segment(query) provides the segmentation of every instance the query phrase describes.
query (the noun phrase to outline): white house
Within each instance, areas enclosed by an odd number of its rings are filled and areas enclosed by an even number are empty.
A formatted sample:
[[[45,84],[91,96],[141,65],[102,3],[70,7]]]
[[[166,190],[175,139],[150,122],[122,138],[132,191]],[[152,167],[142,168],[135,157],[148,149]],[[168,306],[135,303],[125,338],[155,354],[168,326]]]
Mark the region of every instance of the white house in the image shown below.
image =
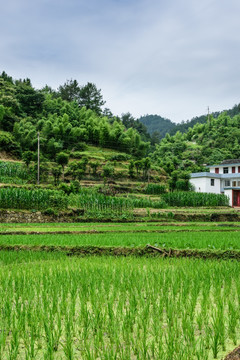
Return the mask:
[[[224,160],[221,164],[208,166],[210,172],[192,173],[190,181],[194,187],[196,192],[203,192],[221,194],[226,194],[229,198],[229,206],[240,206],[240,159],[232,159],[230,160]]]

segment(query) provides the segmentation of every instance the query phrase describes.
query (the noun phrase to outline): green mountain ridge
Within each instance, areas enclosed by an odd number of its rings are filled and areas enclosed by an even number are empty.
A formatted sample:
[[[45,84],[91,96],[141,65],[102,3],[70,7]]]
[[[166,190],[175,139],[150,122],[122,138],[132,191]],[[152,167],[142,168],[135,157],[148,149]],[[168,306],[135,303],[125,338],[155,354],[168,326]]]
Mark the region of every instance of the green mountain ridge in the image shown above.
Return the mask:
[[[208,115],[202,115],[194,117],[191,120],[183,121],[180,123],[176,123],[159,115],[152,115],[147,114],[147,115],[142,116],[138,119],[147,129],[147,130],[152,137],[157,137],[160,139],[164,138],[167,133],[174,135],[178,130],[182,133],[186,133],[189,128],[192,128],[198,123],[202,124],[207,122],[208,118]],[[231,117],[240,113],[240,104],[232,106],[233,108],[219,112],[212,112],[211,115],[213,118],[217,118],[221,113],[225,112]]]

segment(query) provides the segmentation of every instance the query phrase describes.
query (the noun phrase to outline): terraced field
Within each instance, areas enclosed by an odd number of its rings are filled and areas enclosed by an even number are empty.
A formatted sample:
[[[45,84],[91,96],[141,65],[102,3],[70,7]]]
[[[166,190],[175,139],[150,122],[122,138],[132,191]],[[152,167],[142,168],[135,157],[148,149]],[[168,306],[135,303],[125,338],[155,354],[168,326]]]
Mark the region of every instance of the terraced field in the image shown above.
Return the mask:
[[[155,223],[103,223],[53,224],[0,224],[0,253],[0,359],[126,359],[201,360],[222,359],[240,343],[240,263],[225,254],[240,254],[240,228],[238,223]],[[182,250],[188,256],[191,251],[195,258],[171,258],[179,256]],[[202,258],[207,253],[220,255],[218,260]],[[81,256],[66,256],[76,254]]]
[[[143,247],[148,244],[159,247],[177,249],[239,250],[240,250],[240,227],[238,223],[155,223],[141,223],[93,223],[63,224],[0,224],[0,245],[17,245],[40,246],[40,245],[57,247],[62,246],[74,247],[89,246],[105,247],[109,246],[114,247]]]

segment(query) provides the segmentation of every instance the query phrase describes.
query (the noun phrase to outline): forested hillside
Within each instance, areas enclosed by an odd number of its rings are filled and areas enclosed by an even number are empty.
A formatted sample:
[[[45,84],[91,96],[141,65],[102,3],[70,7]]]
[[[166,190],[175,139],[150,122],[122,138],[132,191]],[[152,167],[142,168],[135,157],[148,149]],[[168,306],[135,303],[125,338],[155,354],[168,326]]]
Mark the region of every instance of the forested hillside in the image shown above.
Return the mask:
[[[240,157],[240,109],[237,105],[228,111],[195,118],[185,124],[175,125],[169,120],[155,115],[148,115],[137,120],[129,113],[122,114],[121,118],[113,115],[109,109],[103,109],[105,102],[100,90],[91,82],[81,87],[76,80],[69,80],[55,91],[47,86],[39,90],[35,89],[32,85],[30,79],[14,80],[4,72],[0,76],[0,150],[25,161],[27,168],[32,161],[36,165],[37,141],[39,132],[41,152],[41,166],[44,167],[44,161],[51,162],[51,174],[57,182],[61,173],[64,180],[64,168],[70,159],[80,159],[69,164],[66,173],[73,179],[80,179],[88,173],[96,179],[99,166],[104,177],[112,177],[117,168],[120,177],[143,180],[168,181],[169,189],[189,190],[189,173],[205,170],[205,165],[218,163],[225,159]],[[100,149],[108,148],[116,153],[100,155]],[[155,125],[160,123],[162,127],[162,134],[155,131]],[[147,124],[150,120],[151,137],[143,123]],[[183,130],[171,135],[177,128]],[[43,167],[40,174],[45,174]],[[149,173],[152,169],[152,179]],[[159,142],[164,133],[166,135]],[[58,165],[62,167],[61,172]]]
[[[162,138],[173,129],[174,129],[176,125],[171,121],[158,115],[146,115],[144,116],[143,116],[138,119],[146,128],[149,133],[150,134],[156,138],[157,136],[160,140]]]
[[[149,144],[143,140],[136,128],[126,127],[121,119],[112,115],[107,109],[101,109],[105,103],[102,96],[101,91],[97,89],[95,84],[89,83],[84,86],[80,86],[76,80],[68,81],[56,91],[47,86],[40,90],[33,89],[30,79],[18,80],[14,80],[4,72],[0,75],[0,150],[4,150],[9,152],[16,156],[21,157],[23,152],[30,151],[36,152],[37,133],[40,132],[42,154],[49,159],[54,160],[58,152],[65,151],[76,151],[82,149],[85,143],[119,150],[128,153],[137,158],[145,157]]]
[[[197,123],[193,128],[189,128],[186,133],[177,132],[174,136],[167,135],[156,147],[152,155],[152,160],[166,171],[171,177],[171,188],[182,188],[186,187],[187,180],[189,177],[189,173],[207,170],[205,165],[216,164],[225,159],[240,158],[240,113],[232,117],[226,112],[220,114],[216,119],[211,115],[209,121],[203,124]]]
[[[161,139],[168,133],[173,136],[178,130],[183,133],[187,132],[189,128],[192,128],[198,123],[202,124],[207,122],[209,116],[204,115],[193,117],[191,120],[183,121],[177,124],[168,119],[166,119],[158,115],[147,115],[139,118],[138,120],[145,126],[147,130],[152,136],[152,142],[157,142],[156,140]],[[225,112],[231,117],[240,113],[240,104],[236,105],[231,109],[220,112],[215,112],[211,113],[212,118],[216,118],[221,114],[219,113]]]

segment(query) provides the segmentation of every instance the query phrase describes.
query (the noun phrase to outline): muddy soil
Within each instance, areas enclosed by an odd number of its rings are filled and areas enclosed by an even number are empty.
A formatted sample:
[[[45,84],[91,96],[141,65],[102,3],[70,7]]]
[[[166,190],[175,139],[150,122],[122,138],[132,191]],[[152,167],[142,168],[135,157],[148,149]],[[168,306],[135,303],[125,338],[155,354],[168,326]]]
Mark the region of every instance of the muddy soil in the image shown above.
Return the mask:
[[[66,246],[58,246],[36,245],[0,245],[0,250],[11,251],[35,251],[58,252],[62,252],[69,256],[126,256],[149,257],[190,258],[206,259],[232,260],[240,261],[240,251],[232,250],[225,250],[227,251],[219,250],[198,250],[182,249],[182,250],[159,248],[149,245],[142,247],[134,247],[136,248],[128,247],[109,247],[87,246],[76,246],[72,247]]]
[[[224,360],[240,360],[240,346],[238,347],[232,352],[226,356]]]
[[[116,233],[117,234],[122,233],[120,234],[133,233],[152,233],[150,234],[157,233],[184,233],[189,232],[193,233],[204,232],[240,232],[240,229],[189,229],[159,230],[147,230],[149,229],[143,230],[110,230],[104,231],[98,230],[92,229],[94,230],[83,230],[79,231],[71,230],[47,231],[48,230],[40,231],[31,231],[17,230],[17,229],[14,231],[0,231],[0,236],[3,235],[43,235],[70,234],[74,235],[81,234],[107,234],[112,233],[112,234]]]

